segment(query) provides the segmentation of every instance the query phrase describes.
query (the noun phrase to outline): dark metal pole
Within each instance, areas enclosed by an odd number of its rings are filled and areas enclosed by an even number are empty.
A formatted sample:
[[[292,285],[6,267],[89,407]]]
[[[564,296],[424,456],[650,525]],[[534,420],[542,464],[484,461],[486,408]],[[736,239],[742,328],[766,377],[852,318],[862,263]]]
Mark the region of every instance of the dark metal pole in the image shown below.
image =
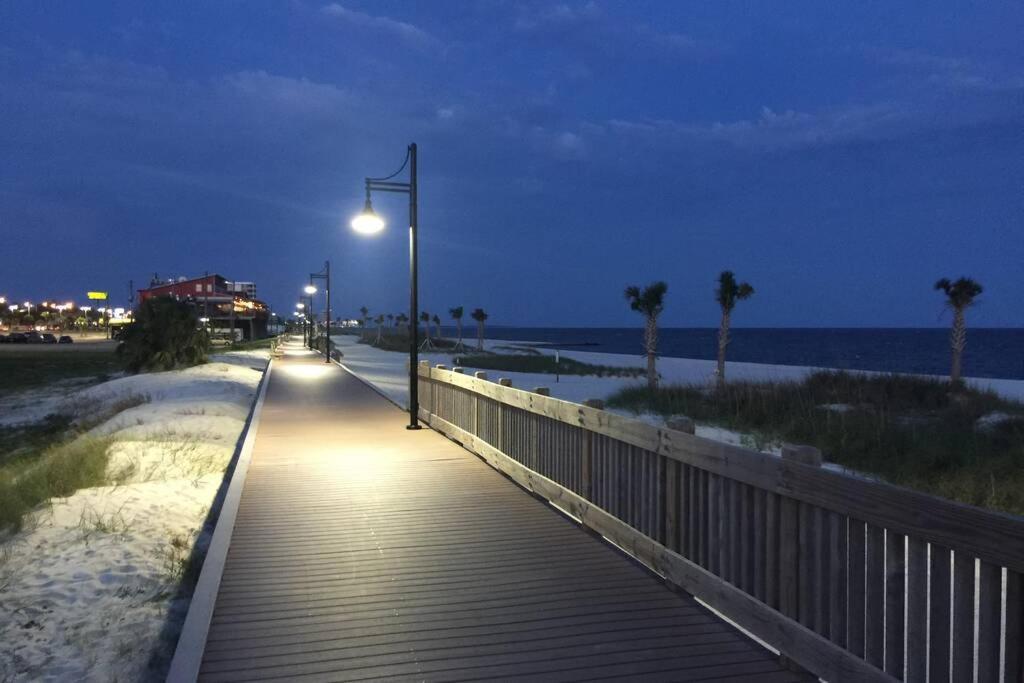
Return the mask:
[[[312,350],[314,347],[314,339],[316,331],[315,324],[315,314],[313,310],[313,294],[308,294],[309,304],[310,334],[308,348]],[[309,283],[311,287],[314,279],[310,276]]]
[[[418,422],[418,282],[417,237],[418,220],[417,213],[417,145],[413,142],[409,145],[410,169],[410,275],[411,281],[410,304],[410,315],[411,329],[410,334],[409,403],[410,423],[407,429],[420,429]]]
[[[330,363],[331,357],[331,334],[330,336],[332,315],[331,312],[331,295],[330,272],[330,260],[325,261],[326,279],[326,333],[325,358],[325,363]]]

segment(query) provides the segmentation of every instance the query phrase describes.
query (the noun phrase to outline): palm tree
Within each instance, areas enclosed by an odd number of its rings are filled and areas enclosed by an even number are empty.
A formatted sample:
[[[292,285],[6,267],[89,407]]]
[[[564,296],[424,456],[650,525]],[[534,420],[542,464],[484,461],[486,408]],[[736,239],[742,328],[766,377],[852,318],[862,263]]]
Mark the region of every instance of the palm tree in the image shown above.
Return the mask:
[[[384,321],[385,317],[383,314],[379,314],[375,319],[375,322],[377,326],[377,335],[376,339],[375,344],[379,344],[381,340],[382,332],[382,328]]]
[[[653,390],[657,388],[658,377],[656,370],[657,330],[657,318],[663,310],[664,298],[667,291],[667,283],[658,281],[641,290],[636,286],[630,286],[626,288],[624,293],[625,297],[630,303],[631,309],[640,313],[645,317],[644,345],[647,358],[647,377],[649,389]]]
[[[432,321],[434,322],[436,330],[436,337],[438,340],[442,340],[441,321],[438,315],[434,314],[432,317]]]
[[[970,278],[962,277],[954,282],[943,277],[935,283],[934,289],[943,291],[947,298],[947,305],[953,309],[954,315],[951,336],[951,350],[952,354],[950,378],[952,384],[961,384],[961,374],[962,356],[966,343],[966,330],[965,311],[974,304],[974,299],[984,291],[982,285]]]
[[[729,332],[732,311],[738,301],[747,299],[754,294],[754,288],[748,283],[737,283],[732,271],[722,271],[719,276],[719,285],[715,292],[716,300],[721,308],[722,314],[718,336],[717,378],[719,387],[723,387],[725,383],[725,366],[726,348],[730,341]]]
[[[483,351],[484,325],[489,316],[482,308],[477,308],[471,313],[471,317],[477,322],[477,337],[478,341],[477,346],[477,351]]]
[[[409,317],[403,313],[400,313],[395,316],[396,323],[400,326],[405,326],[407,334],[409,332],[408,325]]]
[[[420,346],[421,349],[432,349],[433,347],[430,337],[430,314],[423,310],[420,315],[419,319],[424,322],[425,336],[423,341]]]
[[[461,321],[463,316],[464,310],[462,306],[458,306],[448,310],[450,315],[456,322],[457,332],[457,342],[455,346],[456,350],[463,350],[462,335],[462,323]]]
[[[394,325],[395,315],[393,314],[387,314],[388,325],[389,327],[393,327]]]
[[[365,306],[363,306],[359,309],[361,314],[360,325],[365,326],[368,317],[369,309]]]

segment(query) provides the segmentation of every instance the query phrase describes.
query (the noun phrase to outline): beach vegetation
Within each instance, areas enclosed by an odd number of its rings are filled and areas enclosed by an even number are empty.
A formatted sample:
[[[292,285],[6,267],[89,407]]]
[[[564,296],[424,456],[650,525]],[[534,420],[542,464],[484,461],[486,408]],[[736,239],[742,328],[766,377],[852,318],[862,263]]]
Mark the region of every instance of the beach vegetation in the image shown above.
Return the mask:
[[[473,369],[545,374],[582,375],[605,377],[636,377],[643,376],[645,369],[637,367],[623,367],[591,364],[560,356],[557,362],[554,356],[541,354],[525,354],[521,353],[509,354],[483,353],[455,357],[453,361],[455,365]]]
[[[754,293],[754,289],[748,282],[738,283],[733,272],[727,270],[720,272],[718,286],[715,292],[715,298],[721,310],[721,317],[717,340],[718,344],[717,353],[717,382],[722,386],[725,382],[725,372],[726,350],[730,340],[729,335],[732,314],[737,302],[750,298]]]
[[[484,325],[489,316],[483,309],[478,307],[471,312],[471,316],[477,324],[477,351],[483,351],[484,347]]]
[[[943,278],[935,282],[934,289],[945,293],[947,306],[953,311],[953,321],[950,340],[951,348],[951,360],[950,381],[955,384],[961,384],[962,360],[963,353],[966,343],[966,322],[965,313],[967,308],[973,306],[975,300],[983,291],[982,285],[970,278],[962,277],[955,281]]]
[[[664,298],[668,288],[666,282],[658,281],[642,289],[636,286],[630,286],[626,288],[624,294],[632,309],[644,316],[645,321],[644,336],[644,348],[647,359],[647,380],[649,390],[656,390],[658,382],[656,366],[657,343],[658,339],[657,320],[664,307]]]
[[[199,324],[195,308],[186,303],[168,296],[150,298],[140,304],[134,321],[125,328],[122,337],[122,343],[117,350],[129,372],[141,372],[162,371],[194,366],[205,362],[210,346],[209,334]]]
[[[700,423],[738,431],[765,448],[787,442],[813,445],[821,450],[826,460],[856,471],[953,500],[1024,515],[1024,404],[1002,398],[993,392],[959,387],[945,380],[899,375],[876,375],[823,371],[811,374],[802,382],[761,382],[735,381],[721,387],[670,384],[653,391],[643,386],[624,388],[608,399],[608,407],[672,416],[685,415]]]
[[[462,346],[463,331],[462,333],[462,320],[464,312],[464,308],[460,305],[449,309],[449,314],[456,324],[457,336],[457,345]]]

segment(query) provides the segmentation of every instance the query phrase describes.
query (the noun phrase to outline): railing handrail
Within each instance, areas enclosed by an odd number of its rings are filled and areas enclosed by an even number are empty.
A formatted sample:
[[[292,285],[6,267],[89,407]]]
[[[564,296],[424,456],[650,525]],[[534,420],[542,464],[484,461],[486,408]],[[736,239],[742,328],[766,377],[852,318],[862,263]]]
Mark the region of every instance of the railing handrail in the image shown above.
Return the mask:
[[[420,365],[420,376],[458,386],[511,406],[616,439],[719,475],[935,543],[953,550],[962,550],[984,560],[1024,573],[1024,518],[959,503],[895,485],[785,460],[773,455],[680,432],[609,412],[472,377],[468,375]]]

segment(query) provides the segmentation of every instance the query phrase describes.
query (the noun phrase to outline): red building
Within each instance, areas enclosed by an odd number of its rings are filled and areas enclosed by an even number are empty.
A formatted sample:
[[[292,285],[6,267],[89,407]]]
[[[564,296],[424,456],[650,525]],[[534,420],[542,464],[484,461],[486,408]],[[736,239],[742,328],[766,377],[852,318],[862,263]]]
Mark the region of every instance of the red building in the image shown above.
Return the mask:
[[[205,320],[214,335],[237,336],[232,330],[240,330],[243,338],[254,339],[266,336],[269,313],[268,307],[264,302],[235,291],[234,283],[216,273],[202,277],[161,281],[155,276],[149,288],[137,290],[140,303],[152,297],[171,296],[178,300],[192,303],[197,309],[198,317]]]

